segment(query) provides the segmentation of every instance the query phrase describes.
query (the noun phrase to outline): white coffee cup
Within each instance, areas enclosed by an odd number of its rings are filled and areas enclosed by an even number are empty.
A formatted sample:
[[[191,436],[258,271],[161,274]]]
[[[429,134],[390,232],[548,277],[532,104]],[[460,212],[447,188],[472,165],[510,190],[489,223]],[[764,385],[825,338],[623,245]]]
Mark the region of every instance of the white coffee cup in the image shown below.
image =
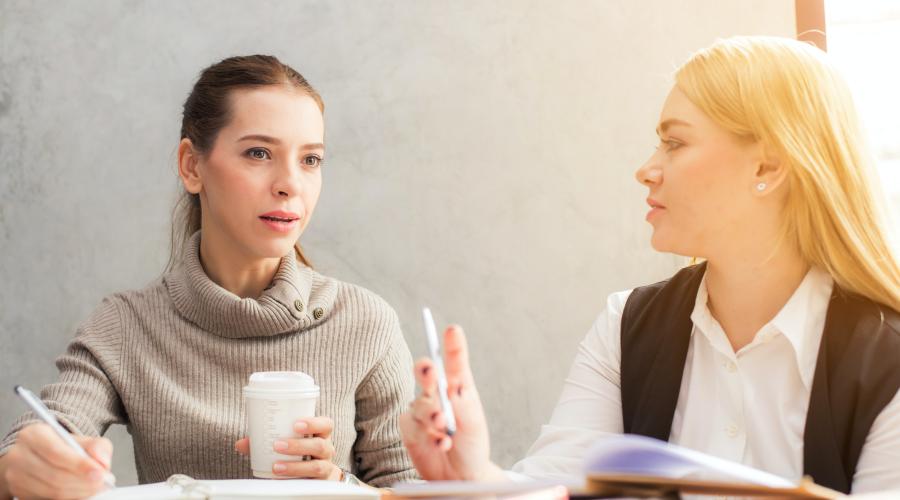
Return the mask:
[[[275,478],[271,468],[277,460],[286,462],[308,460],[309,457],[281,454],[274,451],[273,445],[275,440],[302,437],[294,432],[293,425],[300,418],[315,416],[319,390],[312,377],[302,372],[283,372],[258,372],[251,374],[248,385],[242,389],[247,410],[248,434],[250,445],[250,457],[252,473],[255,477],[266,478]]]

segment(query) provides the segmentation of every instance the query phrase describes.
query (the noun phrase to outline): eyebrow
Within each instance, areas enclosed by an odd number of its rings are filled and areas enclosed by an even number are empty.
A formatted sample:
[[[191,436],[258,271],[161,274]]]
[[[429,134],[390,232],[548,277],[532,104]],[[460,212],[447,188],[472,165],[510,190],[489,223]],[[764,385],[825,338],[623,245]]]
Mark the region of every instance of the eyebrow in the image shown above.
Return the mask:
[[[283,142],[277,138],[265,135],[257,134],[249,134],[238,139],[238,142],[249,140],[253,140],[263,142],[274,145],[279,145]],[[324,143],[310,143],[303,146],[301,149],[307,150],[316,149],[324,149]]]
[[[667,129],[674,125],[692,126],[691,124],[685,121],[677,119],[669,119],[660,123],[656,130],[657,135],[666,132]]]

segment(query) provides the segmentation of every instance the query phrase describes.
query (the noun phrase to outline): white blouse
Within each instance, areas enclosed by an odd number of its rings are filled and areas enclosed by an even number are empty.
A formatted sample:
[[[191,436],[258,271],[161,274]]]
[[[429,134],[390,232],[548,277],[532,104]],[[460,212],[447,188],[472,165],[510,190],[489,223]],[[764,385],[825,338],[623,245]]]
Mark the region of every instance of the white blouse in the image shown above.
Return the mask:
[[[708,312],[705,276],[700,285],[691,318],[694,323],[670,437],[670,442],[799,481],[803,471],[804,428],[817,355],[833,285],[831,276],[813,267],[776,317],[758,332],[752,342],[735,353],[718,321]],[[623,432],[620,384],[620,329],[622,312],[631,291],[610,294],[605,308],[581,344],[549,424],[543,426],[527,457],[515,465],[512,471],[532,477],[559,479],[583,475],[582,464],[586,451],[600,436]],[[852,486],[853,493],[900,488],[900,391],[873,423],[860,457]]]

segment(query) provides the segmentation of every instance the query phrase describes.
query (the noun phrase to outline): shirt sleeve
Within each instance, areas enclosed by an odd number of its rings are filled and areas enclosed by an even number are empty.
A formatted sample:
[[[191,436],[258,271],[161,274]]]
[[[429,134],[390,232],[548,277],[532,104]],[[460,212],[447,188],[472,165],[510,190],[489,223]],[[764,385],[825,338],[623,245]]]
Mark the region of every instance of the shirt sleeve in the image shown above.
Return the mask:
[[[361,480],[375,487],[387,487],[394,483],[418,478],[417,473],[403,446],[399,429],[399,417],[413,398],[414,386],[412,357],[400,330],[399,320],[393,315],[389,348],[357,390],[356,403],[356,422],[357,438],[354,444],[355,469]]]
[[[79,327],[75,336],[68,346],[66,352],[55,361],[60,374],[57,381],[42,388],[40,398],[63,426],[73,433],[89,436],[102,436],[112,423],[125,423],[126,415],[117,391],[110,380],[109,371],[117,369],[120,356],[121,342],[121,332],[119,316],[115,305],[111,299],[105,299],[86,322]],[[9,432],[0,443],[0,455],[4,455],[15,442],[18,432],[27,425],[40,421],[33,413],[28,412],[17,419]]]
[[[885,490],[900,490],[900,390],[886,407],[885,407],[874,421],[862,450],[852,484],[852,494]]]
[[[528,452],[527,456],[513,467],[513,472],[540,479],[568,479],[582,476],[584,458],[588,450],[598,438],[606,435],[623,433],[623,427],[620,384],[620,360],[621,356],[620,331],[622,311],[631,290],[610,295],[607,301],[606,308],[599,316],[581,343],[549,423],[542,426],[539,436]]]

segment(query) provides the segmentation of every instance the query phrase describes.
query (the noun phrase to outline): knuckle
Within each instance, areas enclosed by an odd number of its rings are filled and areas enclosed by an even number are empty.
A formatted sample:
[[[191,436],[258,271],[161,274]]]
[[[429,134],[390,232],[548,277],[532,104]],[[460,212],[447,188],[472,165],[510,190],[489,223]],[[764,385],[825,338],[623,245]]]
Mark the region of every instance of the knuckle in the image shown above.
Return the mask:
[[[46,450],[45,454],[47,461],[51,463],[63,463],[65,460],[65,455],[56,447],[50,447]]]
[[[17,470],[13,467],[8,467],[4,472],[4,478],[7,484],[12,488],[17,487],[19,482],[19,475]]]
[[[97,469],[98,465],[93,459],[77,457],[68,467],[76,468],[81,471],[86,475],[92,472],[97,471],[102,471],[102,469]]]
[[[32,424],[23,428],[19,431],[18,438],[19,441],[27,442],[34,438],[35,433],[37,429],[37,424]]]
[[[50,497],[55,498],[66,498],[68,493],[67,489],[62,487],[57,484],[52,484],[47,489]]]

